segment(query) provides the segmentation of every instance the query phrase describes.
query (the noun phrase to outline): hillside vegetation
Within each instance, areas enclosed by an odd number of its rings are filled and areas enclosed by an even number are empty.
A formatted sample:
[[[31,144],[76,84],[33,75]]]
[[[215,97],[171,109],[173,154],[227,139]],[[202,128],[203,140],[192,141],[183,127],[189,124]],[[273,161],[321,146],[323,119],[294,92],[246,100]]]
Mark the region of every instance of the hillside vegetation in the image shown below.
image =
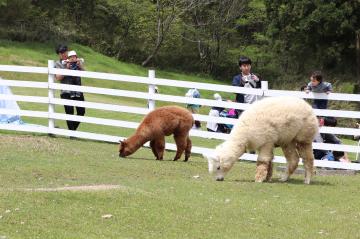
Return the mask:
[[[357,84],[357,94],[359,89],[360,65],[360,1],[347,1],[341,0],[323,1],[233,0],[190,1],[176,0],[124,0],[120,1],[106,0],[85,0],[69,1],[45,0],[39,1],[17,0],[0,0],[0,39],[23,41],[80,43],[116,59],[158,69],[174,69],[188,72],[208,74],[224,82],[238,70],[237,63],[240,55],[247,55],[253,60],[254,71],[270,82],[271,87],[278,87],[283,84],[298,84],[297,88],[307,81],[311,71],[322,70],[328,80],[334,83],[339,80]]]

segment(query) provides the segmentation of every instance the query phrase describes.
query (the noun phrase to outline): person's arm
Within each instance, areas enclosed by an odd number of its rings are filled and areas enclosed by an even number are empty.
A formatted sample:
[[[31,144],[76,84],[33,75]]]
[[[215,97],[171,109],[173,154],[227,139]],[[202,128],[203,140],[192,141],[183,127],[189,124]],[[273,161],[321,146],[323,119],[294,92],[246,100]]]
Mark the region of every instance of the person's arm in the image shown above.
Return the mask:
[[[55,75],[55,79],[59,81],[63,80],[64,76],[62,75]]]
[[[84,59],[83,58],[79,58],[77,62],[77,65],[79,69],[80,70],[84,71],[85,70],[84,65]]]
[[[251,76],[252,80],[254,80],[255,84],[256,82],[255,88],[261,88],[261,80],[257,75],[252,73]]]
[[[235,76],[234,77],[232,82],[232,86],[238,86],[243,87],[242,83],[241,82],[241,75],[237,75]],[[239,93],[235,93],[235,102],[242,103],[244,103],[244,94]]]
[[[60,75],[56,74],[55,77],[55,79],[59,81],[63,80],[64,76],[62,75]],[[63,69],[62,64],[61,66],[61,62],[56,62],[55,64],[55,68],[62,69]]]
[[[340,144],[341,144],[341,140],[338,138],[333,134],[324,134],[324,139],[325,143]]]
[[[327,82],[327,85],[326,94],[328,94],[332,92],[332,84]]]
[[[232,86],[240,86],[240,81],[241,79],[239,75],[235,75],[237,76],[234,76],[232,82]]]

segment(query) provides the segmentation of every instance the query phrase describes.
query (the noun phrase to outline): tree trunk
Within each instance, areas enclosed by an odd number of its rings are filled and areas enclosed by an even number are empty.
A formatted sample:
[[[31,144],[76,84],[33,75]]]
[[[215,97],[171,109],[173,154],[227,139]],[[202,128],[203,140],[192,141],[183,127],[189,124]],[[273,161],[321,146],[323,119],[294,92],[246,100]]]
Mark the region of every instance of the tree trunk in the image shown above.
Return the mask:
[[[356,72],[358,83],[357,81],[358,86],[360,82],[360,30],[357,30],[356,33],[356,64],[357,62],[356,67]]]
[[[142,64],[143,67],[147,66],[154,56],[156,55],[160,48],[161,44],[162,43],[158,44],[157,45],[150,55],[146,58],[147,59],[143,61]]]
[[[354,86],[353,93],[356,94],[360,94],[360,30],[357,30],[356,33],[356,68],[356,73],[357,81],[355,85]],[[357,110],[360,111],[360,104],[358,101],[357,106]]]

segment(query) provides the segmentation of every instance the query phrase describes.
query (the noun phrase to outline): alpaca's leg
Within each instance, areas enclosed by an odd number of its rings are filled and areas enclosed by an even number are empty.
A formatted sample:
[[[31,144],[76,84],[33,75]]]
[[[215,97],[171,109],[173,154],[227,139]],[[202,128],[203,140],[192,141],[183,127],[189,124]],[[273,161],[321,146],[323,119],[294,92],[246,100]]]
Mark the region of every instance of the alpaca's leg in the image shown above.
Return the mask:
[[[192,142],[189,137],[188,135],[187,137],[187,144],[185,150],[185,160],[184,160],[185,162],[188,161],[189,158],[191,154]]]
[[[282,149],[287,162],[287,168],[285,173],[281,179],[279,180],[284,182],[287,181],[292,174],[296,169],[298,165],[299,161],[299,157],[298,153],[296,149],[296,146],[294,142],[292,142],[285,146],[282,146]]]
[[[174,133],[174,139],[176,143],[177,147],[177,151],[175,157],[174,156],[174,161],[177,161],[181,156],[185,149],[187,145],[187,135],[180,135],[182,134],[175,135]]]
[[[156,160],[159,160],[159,157],[155,147],[155,142],[156,144],[155,140],[151,140],[150,142],[150,146],[152,151],[156,158]]]
[[[273,164],[271,160],[268,165],[267,174],[265,181],[270,182],[272,177],[273,171]]]
[[[165,139],[163,136],[162,138],[158,138],[154,140],[150,141],[150,145],[153,153],[155,156],[157,160],[163,160],[163,156],[165,148]]]
[[[313,173],[314,159],[313,151],[311,142],[306,144],[298,144],[298,149],[300,156],[303,160],[303,162],[305,170],[305,178],[304,183],[306,184],[310,184],[311,177]]]
[[[273,149],[274,148],[273,144],[266,144],[259,149],[259,153],[257,161],[256,173],[255,178],[255,182],[257,182],[270,181],[272,176],[272,169]]]
[[[159,160],[163,160],[163,158],[165,147],[165,137],[161,137],[163,138],[158,138],[156,141],[156,149],[158,153],[159,159]]]

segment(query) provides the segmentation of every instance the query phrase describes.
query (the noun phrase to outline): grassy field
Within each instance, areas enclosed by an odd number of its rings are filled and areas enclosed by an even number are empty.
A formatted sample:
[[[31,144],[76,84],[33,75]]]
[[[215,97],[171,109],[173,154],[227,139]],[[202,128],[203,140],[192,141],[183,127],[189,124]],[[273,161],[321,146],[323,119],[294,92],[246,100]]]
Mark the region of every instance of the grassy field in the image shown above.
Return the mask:
[[[207,173],[207,164],[203,158],[194,154],[188,163],[171,161],[174,152],[166,152],[164,162],[156,161],[149,149],[143,148],[127,159],[118,159],[117,145],[98,142],[41,136],[31,136],[4,134],[0,136],[0,168],[0,238],[359,238],[360,208],[359,194],[360,176],[315,176],[312,185],[303,185],[303,176],[296,175],[287,183],[280,183],[277,171],[272,183],[257,184],[253,182],[255,168],[255,164],[243,162],[236,164],[224,182],[217,182]],[[98,185],[117,185],[116,189],[104,189]],[[90,185],[100,187],[96,190],[84,187]]]

